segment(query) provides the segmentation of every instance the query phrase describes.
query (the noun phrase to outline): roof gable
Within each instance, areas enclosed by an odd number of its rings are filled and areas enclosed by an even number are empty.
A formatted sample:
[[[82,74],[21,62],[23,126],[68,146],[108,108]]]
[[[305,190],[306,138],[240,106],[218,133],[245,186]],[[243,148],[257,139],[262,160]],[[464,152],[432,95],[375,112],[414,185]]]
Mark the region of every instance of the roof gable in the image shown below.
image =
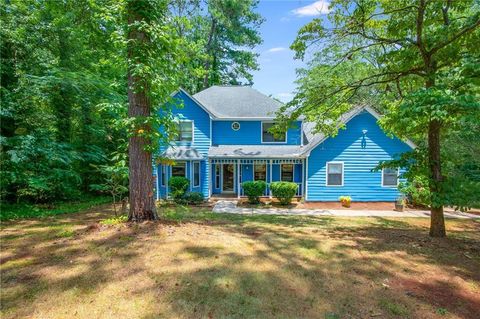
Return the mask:
[[[305,135],[309,142],[305,148],[303,152],[309,152],[321,143],[325,141],[329,136],[322,133],[311,133],[314,127],[314,123],[309,122],[304,124]],[[342,115],[340,119],[341,124],[346,124],[362,112],[365,111],[369,113],[378,120],[383,116],[375,111],[372,107],[368,106],[357,106],[350,111]],[[412,141],[408,140],[403,141],[412,149],[416,148],[416,145]]]

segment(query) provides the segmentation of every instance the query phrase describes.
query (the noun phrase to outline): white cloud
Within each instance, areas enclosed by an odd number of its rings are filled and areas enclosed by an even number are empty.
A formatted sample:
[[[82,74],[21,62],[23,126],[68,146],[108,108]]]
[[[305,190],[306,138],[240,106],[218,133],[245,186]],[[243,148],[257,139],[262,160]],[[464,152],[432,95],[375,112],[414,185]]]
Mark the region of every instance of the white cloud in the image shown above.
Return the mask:
[[[266,51],[268,53],[272,53],[279,52],[287,50],[287,48],[283,47],[273,47],[275,48],[271,48]]]
[[[330,11],[328,7],[330,3],[326,0],[319,0],[309,5],[298,8],[291,11],[294,15],[298,17],[315,16],[329,13]]]

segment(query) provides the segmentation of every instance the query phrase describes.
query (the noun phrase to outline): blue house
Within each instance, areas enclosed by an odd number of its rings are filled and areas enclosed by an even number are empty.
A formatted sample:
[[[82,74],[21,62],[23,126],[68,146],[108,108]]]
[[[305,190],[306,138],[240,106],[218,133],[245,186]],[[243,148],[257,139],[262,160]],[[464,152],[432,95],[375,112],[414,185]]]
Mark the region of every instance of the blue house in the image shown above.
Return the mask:
[[[203,193],[206,198],[219,194],[239,197],[244,196],[242,182],[254,180],[296,182],[299,186],[297,195],[308,201],[338,201],[339,196],[346,195],[351,196],[353,201],[393,201],[400,195],[397,188],[400,173],[398,169],[386,169],[375,172],[371,171],[380,161],[389,160],[414,147],[413,143],[387,136],[377,124],[379,114],[369,107],[358,107],[343,116],[341,120],[347,126],[334,137],[329,137],[313,132],[313,124],[300,119],[280,137],[272,135],[268,130],[274,123],[276,111],[281,107],[281,103],[249,87],[243,86],[213,86],[192,96],[182,89],[172,95],[183,102],[183,107],[175,107],[172,111],[178,126],[178,138],[172,145],[160,149],[162,157],[170,160],[155,166],[157,199],[169,197],[168,181],[173,176],[184,176],[190,180],[190,191]],[[264,196],[271,196],[267,186]]]

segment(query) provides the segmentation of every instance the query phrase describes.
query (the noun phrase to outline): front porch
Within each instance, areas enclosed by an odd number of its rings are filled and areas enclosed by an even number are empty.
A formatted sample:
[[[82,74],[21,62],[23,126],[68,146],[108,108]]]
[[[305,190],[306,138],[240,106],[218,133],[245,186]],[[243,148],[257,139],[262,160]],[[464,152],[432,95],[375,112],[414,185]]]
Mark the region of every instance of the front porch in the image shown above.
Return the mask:
[[[287,181],[297,183],[299,187],[296,196],[303,197],[305,186],[305,160],[301,158],[283,159],[251,159],[239,158],[240,159],[223,158],[209,159],[210,173],[211,171],[210,184],[210,194],[213,196],[222,196],[235,197],[239,198],[245,196],[242,186],[242,183],[247,181],[262,180],[268,184],[263,195],[271,197],[271,192],[268,185],[272,182],[279,181]]]

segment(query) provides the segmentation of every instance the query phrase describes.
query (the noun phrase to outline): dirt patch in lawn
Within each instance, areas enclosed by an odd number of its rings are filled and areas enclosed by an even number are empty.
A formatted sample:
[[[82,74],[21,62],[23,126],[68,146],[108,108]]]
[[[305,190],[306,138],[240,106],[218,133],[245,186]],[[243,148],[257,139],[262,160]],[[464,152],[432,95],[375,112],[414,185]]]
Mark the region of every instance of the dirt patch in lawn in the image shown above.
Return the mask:
[[[105,207],[83,213],[60,216],[55,218],[3,223],[0,234],[2,248],[0,252],[1,269],[0,316],[4,318],[293,318],[477,318],[480,292],[480,222],[471,220],[447,220],[449,239],[432,239],[427,236],[428,219],[343,218],[296,216],[212,214],[201,209],[181,208],[168,208],[160,210],[165,222],[131,225],[123,224],[107,225],[99,222],[111,216],[111,210]]]

